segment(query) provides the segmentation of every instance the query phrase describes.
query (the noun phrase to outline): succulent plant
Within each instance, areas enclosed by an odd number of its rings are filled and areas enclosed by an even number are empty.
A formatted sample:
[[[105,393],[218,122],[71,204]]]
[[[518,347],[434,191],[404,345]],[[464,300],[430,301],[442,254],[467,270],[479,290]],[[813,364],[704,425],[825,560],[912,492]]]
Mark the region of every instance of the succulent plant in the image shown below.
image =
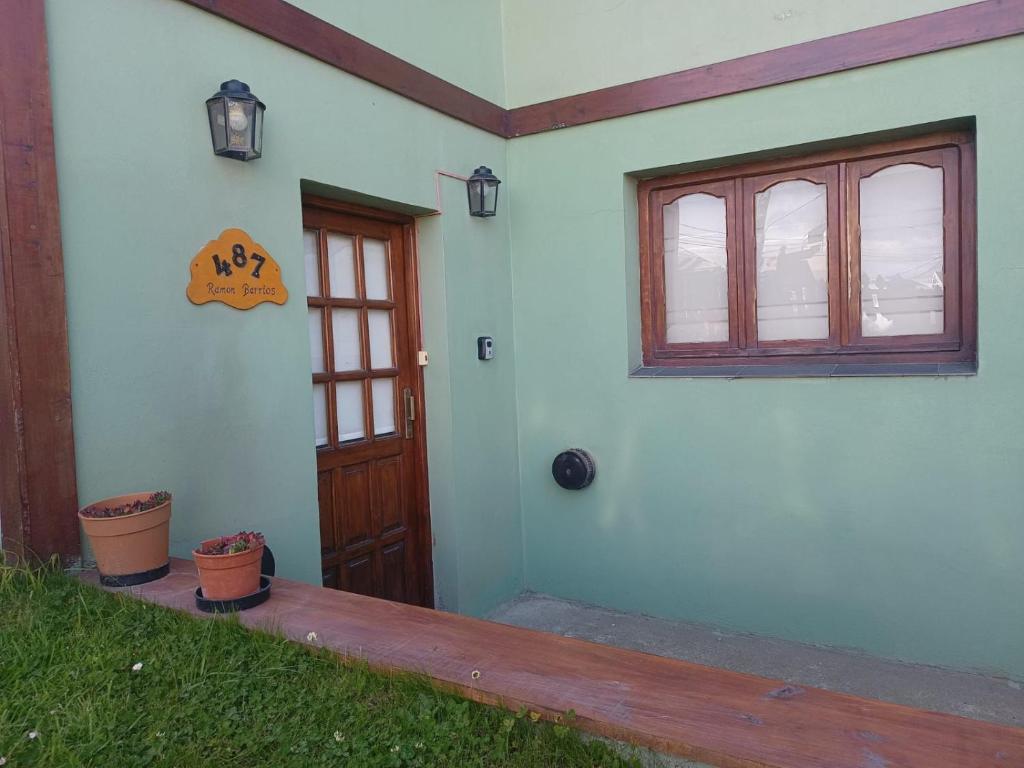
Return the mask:
[[[262,533],[242,531],[234,535],[224,536],[204,545],[197,550],[201,555],[221,555],[234,554],[257,548],[266,542]]]
[[[147,498],[115,506],[104,506],[100,504],[95,504],[83,510],[81,514],[85,517],[94,518],[114,518],[149,510],[159,506],[171,500],[171,494],[166,491],[160,491],[152,494]]]

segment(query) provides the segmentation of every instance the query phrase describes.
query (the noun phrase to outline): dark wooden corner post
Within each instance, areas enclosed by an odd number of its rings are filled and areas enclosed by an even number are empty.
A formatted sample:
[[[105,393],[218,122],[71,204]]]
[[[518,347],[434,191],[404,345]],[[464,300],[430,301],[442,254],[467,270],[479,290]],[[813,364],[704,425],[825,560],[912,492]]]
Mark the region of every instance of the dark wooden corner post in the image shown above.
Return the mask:
[[[44,0],[0,0],[0,251],[0,534],[9,556],[73,556],[79,553],[79,541],[65,296],[44,7]]]

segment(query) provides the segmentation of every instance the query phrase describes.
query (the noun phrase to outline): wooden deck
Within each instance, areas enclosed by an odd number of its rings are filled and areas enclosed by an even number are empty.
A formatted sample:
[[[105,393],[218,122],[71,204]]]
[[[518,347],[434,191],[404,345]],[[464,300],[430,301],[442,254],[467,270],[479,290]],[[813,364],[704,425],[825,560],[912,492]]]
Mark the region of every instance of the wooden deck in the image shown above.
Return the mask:
[[[272,600],[240,615],[244,625],[274,629],[299,642],[329,647],[343,655],[365,659],[375,667],[420,672],[474,700],[515,709],[522,705],[551,717],[574,709],[578,728],[724,768],[1024,768],[1024,730],[845,695],[573,639],[321,588],[274,578]],[[173,560],[171,575],[159,581],[129,590],[139,598],[195,614],[193,591],[197,583],[191,561]]]

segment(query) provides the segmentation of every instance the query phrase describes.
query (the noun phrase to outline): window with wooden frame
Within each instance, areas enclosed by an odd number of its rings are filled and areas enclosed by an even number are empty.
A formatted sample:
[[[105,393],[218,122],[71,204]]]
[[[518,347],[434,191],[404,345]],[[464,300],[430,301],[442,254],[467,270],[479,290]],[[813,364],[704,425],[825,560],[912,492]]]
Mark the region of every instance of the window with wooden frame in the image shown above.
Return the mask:
[[[385,225],[381,224],[381,237],[376,239],[323,225],[304,229],[304,243],[309,335],[313,375],[315,442],[317,450],[339,448],[351,444],[398,437],[396,378],[400,373],[397,364],[396,338],[393,316],[396,302],[391,283],[390,255]],[[345,217],[336,215],[333,220],[345,223]],[[327,217],[308,214],[312,221]]]
[[[644,367],[715,367],[769,372],[772,365],[814,374],[972,372],[976,361],[974,137],[967,133],[945,133],[881,144],[647,180],[639,184],[641,299]]]

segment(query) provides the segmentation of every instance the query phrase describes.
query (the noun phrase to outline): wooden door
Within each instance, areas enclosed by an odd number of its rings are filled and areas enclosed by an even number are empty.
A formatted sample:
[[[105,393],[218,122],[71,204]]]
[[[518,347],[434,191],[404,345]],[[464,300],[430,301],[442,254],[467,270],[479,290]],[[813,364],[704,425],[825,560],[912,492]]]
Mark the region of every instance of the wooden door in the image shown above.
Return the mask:
[[[433,605],[429,520],[427,502],[421,377],[417,359],[419,336],[416,270],[412,220],[337,203],[305,198],[303,211],[306,281],[316,436],[322,570],[323,586],[419,605]]]

